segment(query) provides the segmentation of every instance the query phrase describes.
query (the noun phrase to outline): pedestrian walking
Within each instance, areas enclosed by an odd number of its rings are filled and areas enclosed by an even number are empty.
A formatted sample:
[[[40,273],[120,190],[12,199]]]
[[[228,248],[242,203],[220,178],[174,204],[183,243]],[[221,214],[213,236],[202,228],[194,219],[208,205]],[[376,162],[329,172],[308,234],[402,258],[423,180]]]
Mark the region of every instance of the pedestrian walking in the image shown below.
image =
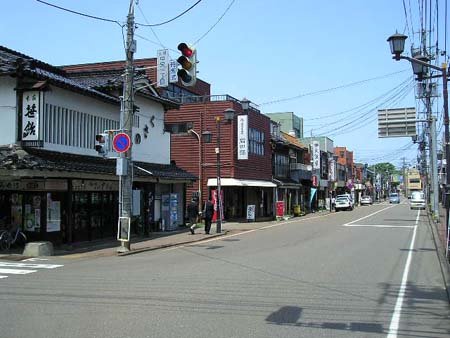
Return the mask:
[[[194,234],[198,216],[198,206],[195,199],[192,199],[187,208],[187,213],[189,218],[190,228],[191,234]]]
[[[203,213],[203,215],[205,223],[205,232],[206,234],[210,234],[210,231],[212,219],[214,212],[214,206],[210,199],[207,199],[205,203]]]

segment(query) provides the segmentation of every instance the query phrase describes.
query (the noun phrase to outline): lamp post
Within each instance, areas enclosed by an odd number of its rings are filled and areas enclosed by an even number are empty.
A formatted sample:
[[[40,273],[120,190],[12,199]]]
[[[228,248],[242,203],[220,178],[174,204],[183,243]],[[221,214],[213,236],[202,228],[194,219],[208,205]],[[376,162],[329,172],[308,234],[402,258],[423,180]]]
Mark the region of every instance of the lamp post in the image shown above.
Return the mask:
[[[190,134],[194,134],[196,137],[198,141],[198,147],[199,145],[198,153],[199,151],[198,158],[199,175],[198,180],[198,195],[199,205],[201,208],[202,199],[201,192],[202,178],[201,159],[201,138],[199,134],[194,130],[193,129],[189,129],[188,132]]]
[[[446,169],[445,203],[446,215],[445,219],[447,228],[446,248],[446,255],[448,256],[449,237],[450,233],[449,220],[449,214],[450,202],[449,204],[450,195],[449,197],[450,180],[449,159],[450,161],[449,128],[448,97],[447,78],[447,64],[443,62],[442,68],[428,63],[429,59],[424,56],[418,56],[413,58],[401,55],[404,50],[404,46],[407,36],[397,33],[387,38],[390,45],[391,52],[395,60],[405,59],[412,63],[414,75],[417,75],[419,81],[421,81],[428,68],[430,68],[441,72],[443,87],[444,118],[444,130],[446,162],[447,160]]]
[[[221,234],[221,230],[223,215],[223,203],[221,193],[221,174],[220,149],[221,135],[220,133],[222,116],[216,116],[215,118],[217,129],[217,142],[215,151],[217,158],[217,199],[216,197],[217,204],[217,208],[218,214],[217,212],[216,232]],[[235,111],[229,108],[224,111],[224,117],[225,121],[230,122],[234,119]],[[233,147],[230,148],[233,149]]]

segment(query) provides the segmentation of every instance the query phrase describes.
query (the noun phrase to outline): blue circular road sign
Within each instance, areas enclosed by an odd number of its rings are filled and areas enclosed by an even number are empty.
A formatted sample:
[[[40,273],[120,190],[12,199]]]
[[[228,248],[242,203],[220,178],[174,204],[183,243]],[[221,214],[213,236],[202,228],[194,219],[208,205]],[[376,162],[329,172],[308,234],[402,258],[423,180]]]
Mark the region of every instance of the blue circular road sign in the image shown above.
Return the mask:
[[[129,136],[125,133],[119,133],[114,136],[113,141],[113,148],[116,152],[120,153],[125,152],[129,150],[131,146],[131,140]]]

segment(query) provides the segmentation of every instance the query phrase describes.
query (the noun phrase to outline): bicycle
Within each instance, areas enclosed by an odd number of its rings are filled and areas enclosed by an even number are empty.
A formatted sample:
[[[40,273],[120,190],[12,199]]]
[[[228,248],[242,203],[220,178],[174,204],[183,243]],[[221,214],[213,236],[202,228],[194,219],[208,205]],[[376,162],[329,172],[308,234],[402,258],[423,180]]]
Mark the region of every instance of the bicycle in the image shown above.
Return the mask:
[[[0,250],[5,251],[10,249],[11,245],[15,245],[17,243],[25,244],[27,242],[27,238],[25,234],[18,228],[16,228],[16,229],[12,231],[4,230],[0,235]]]

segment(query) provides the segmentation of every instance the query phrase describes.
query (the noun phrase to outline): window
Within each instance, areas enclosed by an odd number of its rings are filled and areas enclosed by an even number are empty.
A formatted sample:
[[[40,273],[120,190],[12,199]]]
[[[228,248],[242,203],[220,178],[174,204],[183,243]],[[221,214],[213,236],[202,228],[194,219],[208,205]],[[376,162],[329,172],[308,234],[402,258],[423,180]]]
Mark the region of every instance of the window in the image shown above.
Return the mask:
[[[249,129],[249,153],[261,156],[264,156],[265,152],[265,137],[264,133],[256,129],[250,128]]]
[[[275,165],[274,172],[275,176],[278,177],[288,177],[289,175],[289,158],[287,155],[279,154],[275,154],[274,165]]]
[[[184,123],[165,124],[165,131],[174,134],[178,134],[187,133],[188,130],[193,128],[193,123],[191,122],[182,122]]]
[[[102,132],[107,129],[119,129],[119,121],[109,119],[49,104],[45,104],[44,119],[44,138],[45,142],[67,146],[93,149],[94,146],[95,134]]]

